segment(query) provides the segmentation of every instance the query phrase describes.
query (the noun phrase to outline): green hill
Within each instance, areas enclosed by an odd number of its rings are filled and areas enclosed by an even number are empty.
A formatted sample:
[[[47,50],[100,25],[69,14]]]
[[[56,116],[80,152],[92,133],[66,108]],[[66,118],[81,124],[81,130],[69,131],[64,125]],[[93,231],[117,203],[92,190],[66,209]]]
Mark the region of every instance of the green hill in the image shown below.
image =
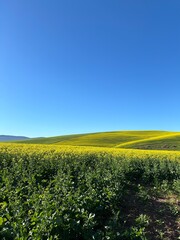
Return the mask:
[[[163,150],[180,150],[180,133],[169,133],[169,134],[162,136],[155,137],[139,140],[133,141],[126,143],[119,144],[117,147],[121,148],[138,149],[144,149]]]
[[[171,149],[180,150],[180,133],[175,132],[159,131],[114,131],[112,132],[89,133],[83,134],[77,134],[61,136],[42,138],[38,138],[22,141],[18,141],[19,143],[40,144],[55,144],[64,145],[83,146],[87,146],[110,147],[124,148],[143,149]]]
[[[156,136],[167,134],[168,133],[163,132],[151,131],[118,131],[116,132],[104,132],[100,133],[88,134],[82,136],[78,136],[72,139],[64,140],[66,141],[55,143],[57,144],[81,146],[90,146],[109,147],[115,147],[120,144],[123,143],[127,143],[131,141],[140,140],[146,138],[150,138]]]

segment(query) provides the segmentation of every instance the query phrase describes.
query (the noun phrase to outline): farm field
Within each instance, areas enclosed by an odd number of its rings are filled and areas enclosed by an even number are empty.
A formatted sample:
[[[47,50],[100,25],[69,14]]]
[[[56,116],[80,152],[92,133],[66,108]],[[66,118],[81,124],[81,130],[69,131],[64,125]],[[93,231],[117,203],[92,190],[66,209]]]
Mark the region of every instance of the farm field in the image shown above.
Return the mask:
[[[140,141],[147,136],[145,131],[140,134],[134,135],[134,139],[128,135],[124,134],[124,139],[115,143],[115,147],[80,146],[68,146],[57,144],[34,144],[0,143],[0,239],[22,239],[45,239],[49,240],[54,239],[71,240],[76,239],[85,240],[94,239],[98,240],[113,239],[179,239],[179,207],[178,203],[180,190],[180,151],[124,149],[117,145],[128,140]],[[154,132],[148,132],[148,137],[156,139],[160,136]],[[115,131],[111,136],[115,138],[119,135]],[[161,132],[162,137],[167,136],[167,132]],[[84,140],[89,138],[85,135],[80,135]],[[98,133],[98,142],[103,140]]]
[[[102,132],[98,133],[78,134],[61,136],[45,138],[38,138],[22,141],[18,141],[19,143],[40,144],[57,144],[61,145],[84,146],[110,147],[137,149],[145,149],[176,150],[180,150],[180,133],[176,132],[158,131],[116,131],[112,132]]]
[[[179,66],[180,52],[180,1],[107,1],[57,0],[53,1],[43,0],[22,0],[10,1],[4,0],[0,7],[0,98],[0,240],[180,240],[180,113],[179,109],[180,103],[180,70]]]

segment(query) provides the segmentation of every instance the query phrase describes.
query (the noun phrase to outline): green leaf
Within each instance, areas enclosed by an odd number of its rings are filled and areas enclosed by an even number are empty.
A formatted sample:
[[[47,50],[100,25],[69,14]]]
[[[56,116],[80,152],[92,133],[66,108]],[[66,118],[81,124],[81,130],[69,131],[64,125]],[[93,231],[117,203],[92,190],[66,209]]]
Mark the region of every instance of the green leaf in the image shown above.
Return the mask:
[[[4,222],[4,220],[1,216],[0,218],[0,226],[2,226]]]

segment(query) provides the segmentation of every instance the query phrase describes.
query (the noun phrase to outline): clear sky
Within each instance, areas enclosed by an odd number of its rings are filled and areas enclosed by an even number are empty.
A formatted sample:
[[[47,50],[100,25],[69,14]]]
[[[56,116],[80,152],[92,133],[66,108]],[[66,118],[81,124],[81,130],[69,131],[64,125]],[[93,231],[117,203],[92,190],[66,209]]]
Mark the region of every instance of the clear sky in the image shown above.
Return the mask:
[[[0,5],[0,134],[24,135],[32,137],[41,136],[50,136],[75,133],[119,130],[156,129],[180,131],[180,0],[174,0],[112,0],[22,0],[1,0]]]

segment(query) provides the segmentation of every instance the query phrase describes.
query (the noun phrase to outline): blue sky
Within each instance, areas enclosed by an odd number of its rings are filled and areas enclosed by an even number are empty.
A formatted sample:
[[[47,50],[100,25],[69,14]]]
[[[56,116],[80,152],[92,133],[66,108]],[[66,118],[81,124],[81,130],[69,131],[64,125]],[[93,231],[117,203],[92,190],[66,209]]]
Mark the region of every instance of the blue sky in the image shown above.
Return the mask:
[[[2,0],[0,4],[0,134],[26,135],[31,137],[42,136],[51,136],[65,134],[117,130],[158,129],[180,131],[180,26],[180,1],[158,0],[147,1],[143,0],[112,0],[60,0],[33,0],[29,1],[19,0]]]

